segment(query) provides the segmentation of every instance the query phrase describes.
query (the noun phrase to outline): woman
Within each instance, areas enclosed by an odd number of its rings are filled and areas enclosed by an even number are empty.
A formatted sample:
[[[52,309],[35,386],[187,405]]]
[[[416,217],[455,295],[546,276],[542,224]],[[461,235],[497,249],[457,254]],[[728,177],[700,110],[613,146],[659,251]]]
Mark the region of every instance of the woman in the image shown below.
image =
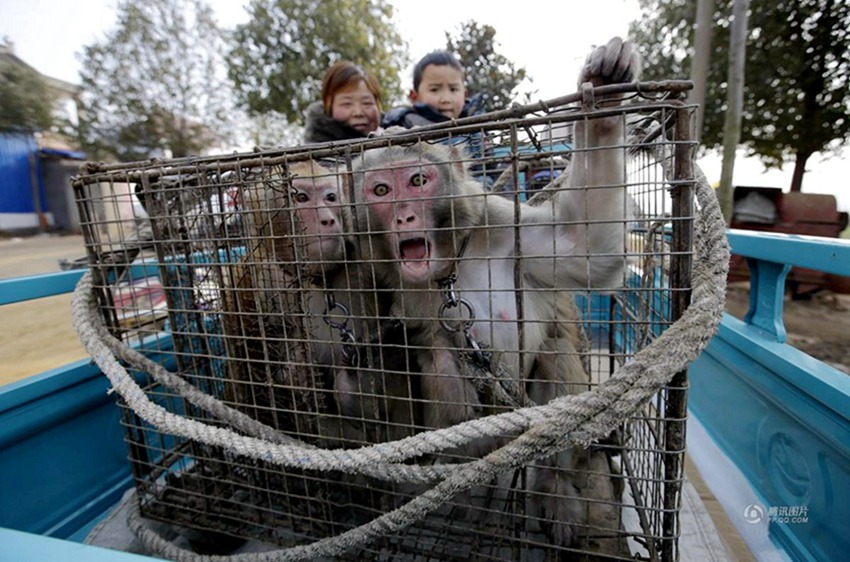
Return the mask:
[[[376,78],[371,74],[349,61],[337,61],[326,71],[322,84],[322,101],[312,103],[306,110],[306,121],[305,142],[310,143],[333,141],[366,137],[369,133],[378,130],[381,117],[381,104],[380,87]]]

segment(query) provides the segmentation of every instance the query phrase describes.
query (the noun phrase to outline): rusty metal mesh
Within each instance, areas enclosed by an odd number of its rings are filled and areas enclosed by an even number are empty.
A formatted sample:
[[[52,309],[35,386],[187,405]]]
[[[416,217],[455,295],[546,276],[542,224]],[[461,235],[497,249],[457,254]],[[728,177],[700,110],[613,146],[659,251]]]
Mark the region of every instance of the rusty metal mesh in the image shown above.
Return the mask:
[[[487,189],[474,197],[501,197],[520,205],[547,205],[547,185],[570,167],[573,123],[600,113],[566,98],[471,119],[459,125],[435,127],[361,141],[204,158],[86,166],[75,183],[100,312],[113,335],[140,350],[200,390],[268,426],[315,447],[344,449],[400,439],[425,431],[420,353],[435,345],[464,358],[460,363],[481,402],[477,415],[484,416],[528,404],[525,379],[503,385],[498,379],[512,370],[504,356],[532,362],[538,350],[489,348],[486,329],[476,333],[481,349],[415,337],[405,325],[413,314],[421,321],[438,322],[443,289],[408,289],[434,292],[434,311],[398,309],[398,288],[384,285],[381,275],[386,263],[369,260],[356,210],[343,222],[347,254],[315,258],[307,249],[313,238],[295,216],[293,171],[310,161],[323,163],[320,176],[338,187],[338,206],[355,206],[353,173],[368,151],[418,143],[455,145],[452,165],[462,164]],[[528,488],[530,466],[468,491],[408,529],[349,553],[347,559],[476,560],[566,559],[676,560],[683,465],[686,373],[679,374],[640,414],[591,447],[573,450],[572,462],[552,468],[569,472],[574,488],[553,497],[576,505],[575,538],[567,545],[552,538],[553,523],[530,512],[539,493]],[[680,102],[681,83],[641,84],[622,108],[602,110],[628,124],[621,147],[631,210],[620,259],[625,266],[620,288],[554,287],[537,289],[570,304],[560,325],[573,345],[546,350],[564,364],[580,365],[583,378],[564,381],[557,394],[576,394],[595,387],[665,330],[687,308],[691,249],[693,164],[692,108]],[[421,492],[423,486],[315,470],[286,468],[199,442],[162,433],[125,408],[122,418],[143,516],[193,529],[197,548],[224,553],[244,538],[282,546],[302,544],[341,533],[377,517]],[[226,424],[141,372],[136,374],[146,394],[165,409],[216,426]],[[338,404],[339,371],[362,373],[347,410]],[[419,458],[421,464],[467,461],[470,449]],[[492,327],[505,320],[492,309],[475,311],[475,321]],[[516,319],[522,329],[535,330],[532,311],[526,320],[520,303]],[[489,357],[489,380],[478,372],[488,368],[471,356],[480,351]],[[328,290],[325,272],[332,269],[343,282]],[[330,361],[317,362],[317,349],[329,350]],[[460,251],[464,232],[454,233]]]

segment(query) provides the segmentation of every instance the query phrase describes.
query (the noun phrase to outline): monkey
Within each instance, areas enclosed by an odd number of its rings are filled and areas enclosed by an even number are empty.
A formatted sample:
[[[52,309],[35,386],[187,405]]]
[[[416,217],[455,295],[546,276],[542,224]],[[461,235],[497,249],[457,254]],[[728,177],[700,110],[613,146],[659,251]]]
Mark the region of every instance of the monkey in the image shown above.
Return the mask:
[[[534,472],[533,493],[527,496],[527,512],[530,516],[528,528],[554,536],[556,543],[563,544],[567,537],[558,534],[567,529],[572,533],[571,545],[600,555],[629,556],[630,551],[622,533],[623,528],[618,505],[623,495],[623,480],[619,465],[614,457],[616,450],[610,447],[593,445],[587,448],[575,446],[550,457],[537,461]],[[590,365],[584,363],[591,344],[581,324],[581,317],[573,296],[566,292],[557,292],[554,296],[555,317],[560,321],[548,324],[546,336],[534,359],[530,384],[535,389],[529,393],[536,403],[542,404],[560,396],[575,394],[590,390]],[[563,516],[565,509],[569,515],[572,527],[553,525],[548,520]]]
[[[551,198],[539,205],[520,204],[517,223],[515,204],[502,197],[487,196],[481,184],[471,178],[456,147],[421,142],[366,151],[354,170],[356,232],[364,262],[370,264],[379,283],[394,290],[391,314],[403,319],[421,371],[419,380],[425,428],[447,427],[482,415],[487,409],[460,363],[469,349],[488,348],[498,354],[498,362],[520,386],[520,394],[539,404],[565,393],[564,385],[569,379],[545,351],[561,351],[575,337],[557,323],[565,309],[557,296],[561,290],[616,289],[623,281],[626,202],[623,149],[624,129],[623,117],[607,116],[580,120],[575,123],[572,162],[569,171],[553,181]],[[530,517],[545,521],[555,542],[566,547],[574,541],[580,516],[574,503],[557,496],[575,493],[575,486],[557,467],[571,466],[570,449],[544,462],[531,473],[529,488],[539,494],[530,507]],[[594,86],[635,81],[639,68],[639,59],[632,43],[615,38],[590,53],[578,79]],[[465,453],[476,456],[486,453],[494,444],[472,444]],[[622,102],[613,95],[601,102],[609,107]],[[586,375],[576,375],[579,390]]]
[[[337,197],[333,182],[325,184],[317,178],[309,191],[320,195],[321,204],[298,213],[299,202],[303,207],[309,199],[304,189],[296,188],[300,176],[316,177],[320,171],[313,162],[294,163],[286,169],[265,171],[242,190],[243,220],[247,233],[245,253],[230,269],[223,292],[223,324],[230,360],[233,401],[264,423],[315,440],[321,433],[317,417],[297,414],[303,412],[317,413],[323,409],[325,395],[320,375],[310,370],[310,364],[330,354],[328,333],[317,336],[324,344],[314,344],[310,335],[318,325],[308,312],[315,306],[303,290],[312,286],[345,255],[343,225],[329,204]]]
[[[407,348],[407,333],[400,324],[390,322],[380,330],[381,335],[378,340],[360,348],[361,357],[358,364],[336,369],[334,377],[334,395],[339,412],[345,422],[347,441],[360,445],[394,441],[414,435],[422,426],[419,390],[418,364]]]
[[[413,398],[417,383],[411,361],[393,342],[401,337],[399,330],[385,329],[375,345],[361,345],[364,340],[370,343],[376,333],[383,299],[361,273],[356,265],[356,249],[351,238],[350,213],[339,170],[308,161],[289,164],[285,174],[272,172],[243,193],[248,245],[245,256],[234,269],[232,287],[225,302],[225,323],[234,370],[231,379],[253,382],[241,386],[240,404],[260,404],[253,413],[262,421],[293,430],[325,447],[354,446],[409,436],[416,424]],[[376,346],[382,347],[379,356],[373,352]]]
[[[455,290],[463,291],[477,314],[483,309],[486,329],[474,325],[471,332],[490,337],[494,348],[518,351],[515,296],[517,290],[540,288],[595,289],[616,287],[622,279],[622,258],[625,198],[622,173],[622,152],[616,148],[585,152],[585,148],[615,145],[622,136],[622,123],[615,117],[577,123],[574,161],[563,187],[552,199],[551,205],[523,206],[520,225],[523,284],[516,288],[513,278],[515,233],[513,203],[484,195],[481,185],[470,179],[460,163],[462,159],[451,147],[420,144],[409,147],[391,147],[366,153],[355,177],[355,192],[365,204],[357,206],[358,224],[363,229],[360,245],[367,261],[374,264],[379,281],[399,291],[393,304],[409,320],[431,328],[426,337],[445,337],[446,330],[433,320],[440,305],[438,291],[420,291],[456,274]],[[613,42],[600,53],[594,52],[582,76],[599,81],[604,61],[610,75],[632,80],[634,63],[631,43]],[[429,427],[449,426],[471,417],[464,407],[437,406],[435,412],[425,416]],[[546,291],[522,291],[527,319],[549,319],[540,305],[550,308]],[[535,349],[543,339],[545,327],[540,321],[527,324],[525,349]],[[443,389],[432,389],[443,398],[462,396],[461,383],[443,379]],[[519,370],[520,352],[509,351],[513,372],[528,376],[531,362]],[[451,368],[454,358],[438,351],[428,360]],[[611,189],[583,190],[593,186],[616,186]],[[457,309],[448,311],[455,317],[466,311]],[[585,212],[594,220],[583,223]]]
[[[318,281],[305,292],[310,317],[323,320],[312,333],[312,360],[320,365],[332,367],[334,401],[341,416],[343,444],[376,443],[395,440],[411,435],[416,425],[415,397],[416,393],[415,367],[400,345],[404,337],[396,323],[380,328],[378,320],[387,306],[384,295],[375,292],[373,284],[356,268],[356,249],[347,235],[341,244],[337,236],[351,232],[350,217],[339,171],[319,173],[314,163],[311,169],[293,168],[292,186],[295,191],[291,197],[304,230],[308,271]],[[356,340],[365,341],[366,345],[354,348]],[[326,321],[334,311],[342,316]],[[341,341],[347,334],[351,341]],[[314,269],[317,262],[321,275]],[[366,324],[359,330],[357,324]]]

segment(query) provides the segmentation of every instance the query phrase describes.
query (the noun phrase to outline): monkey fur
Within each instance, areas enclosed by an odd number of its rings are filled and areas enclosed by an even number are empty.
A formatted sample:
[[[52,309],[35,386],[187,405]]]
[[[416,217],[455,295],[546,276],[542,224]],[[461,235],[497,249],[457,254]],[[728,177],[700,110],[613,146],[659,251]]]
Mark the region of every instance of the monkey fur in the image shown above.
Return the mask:
[[[463,358],[471,343],[461,327],[472,312],[475,316],[467,334],[490,349],[498,366],[512,378],[521,398],[539,404],[590,388],[590,379],[581,361],[584,338],[571,290],[610,290],[622,284],[626,213],[622,116],[577,121],[571,169],[547,187],[549,197],[519,207],[503,197],[488,194],[468,172],[457,147],[422,143],[367,151],[354,168],[354,201],[348,201],[337,171],[309,162],[289,165],[287,173],[272,174],[243,196],[250,247],[233,270],[225,298],[225,324],[233,373],[235,402],[250,406],[256,418],[325,446],[351,446],[400,439],[425,428],[446,427],[485,415],[496,405],[472,384]],[[545,533],[554,544],[566,546],[589,542],[588,529],[612,527],[609,507],[619,500],[614,469],[603,452],[572,448],[537,463],[528,470],[528,531]],[[640,63],[631,43],[616,38],[590,53],[578,81],[598,85],[633,81]],[[341,361],[345,346],[338,330],[327,324],[329,291],[345,308],[357,345],[357,362]],[[500,444],[500,439],[478,441],[454,453],[478,458]],[[458,296],[469,305],[445,307],[447,295]],[[621,546],[616,539],[599,552],[617,554]],[[399,318],[404,326],[387,328],[379,319]],[[621,102],[614,96],[599,103],[607,107]]]
[[[350,213],[337,170],[308,161],[290,164],[285,171],[273,171],[243,194],[244,213],[250,244],[243,259],[232,268],[230,288],[225,290],[224,326],[228,344],[234,389],[234,401],[261,421],[323,446],[360,446],[365,443],[397,439],[411,434],[416,426],[412,409],[401,404],[410,401],[417,380],[407,356],[400,351],[391,354],[393,340],[401,337],[390,330],[384,330],[385,350],[378,359],[364,342],[377,332],[383,297],[377,294],[357,267],[354,247],[350,234]],[[346,364],[344,352],[365,356],[366,362]],[[368,361],[373,359],[382,369],[369,368]],[[352,338],[344,341],[342,325]]]
[[[608,290],[622,285],[627,214],[624,168],[624,125],[621,115],[576,121],[571,169],[551,184],[552,196],[537,205],[520,205],[518,227],[513,203],[502,197],[490,196],[466,171],[463,155],[451,146],[421,143],[368,151],[355,169],[355,207],[358,243],[364,262],[371,265],[378,283],[393,290],[392,316],[402,318],[421,370],[422,417],[426,428],[447,427],[482,415],[486,406],[459,363],[470,338],[497,351],[502,365],[516,379],[533,402],[540,403],[589,387],[589,379],[577,354],[577,315],[567,290]],[[569,449],[532,467],[528,488],[537,495],[529,503],[528,515],[558,544],[568,546],[578,540],[577,524],[590,525],[578,502],[563,496],[579,496],[569,469],[575,468],[575,450]],[[578,81],[597,85],[635,81],[640,63],[632,44],[615,38],[589,55]],[[474,443],[463,452],[480,457],[499,443]],[[467,305],[442,306],[458,294]],[[606,107],[621,103],[613,96],[599,102]],[[467,331],[459,328],[473,313],[475,317]]]

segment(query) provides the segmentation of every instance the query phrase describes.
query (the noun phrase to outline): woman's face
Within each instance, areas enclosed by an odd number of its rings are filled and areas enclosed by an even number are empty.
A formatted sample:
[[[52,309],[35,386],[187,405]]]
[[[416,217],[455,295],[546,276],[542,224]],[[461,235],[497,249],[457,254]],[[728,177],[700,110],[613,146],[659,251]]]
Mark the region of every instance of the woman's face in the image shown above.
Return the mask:
[[[331,116],[335,119],[346,123],[350,126],[365,134],[378,129],[380,117],[376,98],[368,88],[366,82],[359,79],[356,84],[337,93],[333,99],[331,109]]]

